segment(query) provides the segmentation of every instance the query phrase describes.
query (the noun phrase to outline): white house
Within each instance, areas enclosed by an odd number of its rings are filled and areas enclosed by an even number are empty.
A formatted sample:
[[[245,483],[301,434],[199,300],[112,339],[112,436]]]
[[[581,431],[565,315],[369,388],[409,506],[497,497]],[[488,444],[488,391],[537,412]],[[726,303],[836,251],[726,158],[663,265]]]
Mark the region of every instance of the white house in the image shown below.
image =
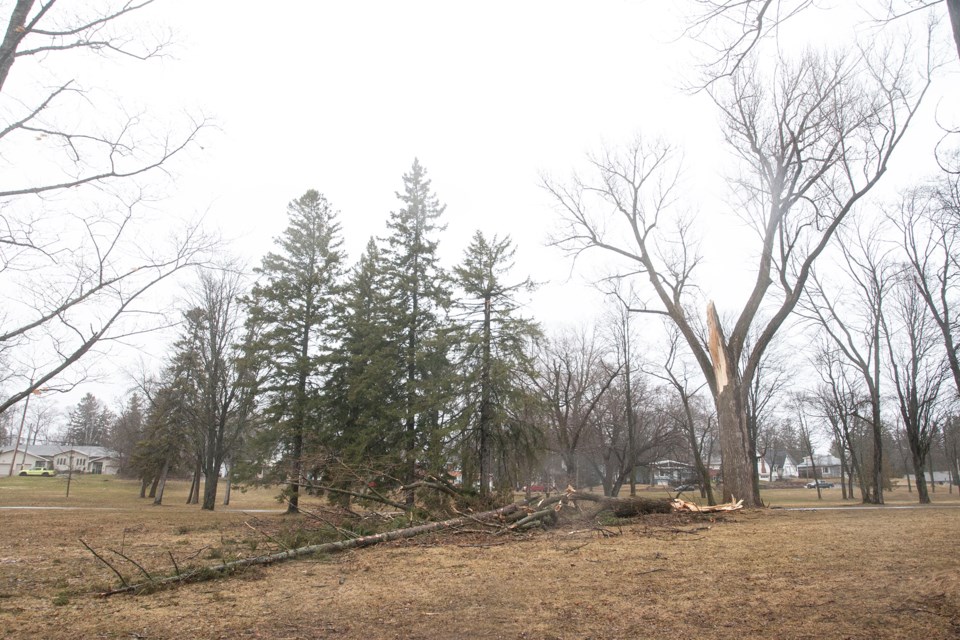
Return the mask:
[[[787,452],[782,452],[770,457],[770,455],[758,457],[758,468],[760,480],[765,481],[773,481],[799,477],[799,469],[795,460]]]
[[[821,478],[829,478],[840,477],[841,473],[841,462],[839,458],[829,455],[815,455],[814,460],[816,464],[817,475]],[[798,466],[799,476],[805,478],[813,478],[813,466],[810,460],[810,456],[805,456]]]
[[[72,472],[113,475],[119,472],[120,464],[120,457],[118,453],[104,447],[92,446],[50,445],[23,445],[17,449],[15,462],[13,446],[0,449],[0,477],[5,477],[10,474],[10,465],[13,464],[13,476],[22,470],[39,466],[55,468],[59,473]]]
[[[678,484],[687,481],[695,476],[695,471],[693,465],[675,460],[659,460],[649,464],[651,475],[651,484],[668,486]]]

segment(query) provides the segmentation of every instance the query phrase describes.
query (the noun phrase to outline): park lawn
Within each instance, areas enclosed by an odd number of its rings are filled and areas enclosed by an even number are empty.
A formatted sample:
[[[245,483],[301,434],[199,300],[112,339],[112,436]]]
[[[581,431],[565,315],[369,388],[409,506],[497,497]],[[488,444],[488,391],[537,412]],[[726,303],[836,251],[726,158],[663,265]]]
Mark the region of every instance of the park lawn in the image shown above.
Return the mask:
[[[77,474],[70,479],[70,496],[66,495],[68,479],[65,473],[54,477],[10,477],[0,479],[0,508],[18,506],[71,507],[114,509],[138,509],[151,506],[152,500],[139,499],[139,484],[133,481],[107,475]],[[285,507],[276,500],[279,491],[275,489],[254,489],[243,491],[235,487],[231,494],[231,509],[281,509]],[[169,480],[164,493],[163,509],[182,507],[193,511],[197,507],[185,505],[189,490],[189,482],[182,480]],[[223,508],[221,504],[225,485],[221,482],[218,497],[218,508]]]
[[[278,543],[297,544],[316,541],[322,527],[315,518],[248,511],[205,512],[178,504],[156,508],[136,499],[136,483],[113,479],[83,499],[97,507],[95,496],[111,495],[122,507],[116,510],[0,511],[5,522],[0,551],[0,637],[89,638],[495,638],[754,638],[952,638],[960,634],[960,561],[955,546],[960,510],[949,505],[910,509],[806,511],[754,510],[721,516],[649,516],[629,521],[566,521],[556,529],[515,537],[495,537],[471,531],[423,537],[328,557],[310,558],[243,572],[229,578],[134,596],[97,597],[96,592],[118,585],[118,579],[80,543],[81,538],[131,580],[144,578],[141,571],[111,550],[127,555],[153,576],[173,572],[171,556],[181,569],[279,549]],[[246,495],[252,505],[274,505],[271,491]],[[323,505],[312,504],[318,517],[324,517]]]

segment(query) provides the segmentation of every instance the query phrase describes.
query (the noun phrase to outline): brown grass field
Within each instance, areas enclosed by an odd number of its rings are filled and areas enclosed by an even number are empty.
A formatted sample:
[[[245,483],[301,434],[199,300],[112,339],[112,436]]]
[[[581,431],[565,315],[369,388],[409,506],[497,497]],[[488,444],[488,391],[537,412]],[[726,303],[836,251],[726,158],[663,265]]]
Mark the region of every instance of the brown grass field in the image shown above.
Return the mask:
[[[556,529],[517,536],[493,537],[473,530],[423,537],[327,557],[315,557],[246,571],[226,578],[148,593],[100,598],[97,592],[118,585],[118,579],[80,544],[81,537],[132,580],[144,575],[110,549],[125,554],[154,576],[173,572],[172,555],[181,569],[279,549],[278,543],[297,544],[318,539],[324,526],[314,519],[255,511],[281,508],[268,490],[235,493],[231,509],[205,513],[182,504],[187,492],[183,482],[169,487],[165,506],[154,507],[138,499],[135,483],[93,475],[75,479],[69,500],[63,497],[65,478],[0,478],[0,507],[23,506],[76,507],[53,510],[0,509],[0,637],[9,638],[519,638],[960,638],[960,557],[956,544],[960,523],[960,497],[939,486],[931,508],[796,511],[772,508],[718,516],[653,516],[618,522],[565,518]],[[766,492],[765,499],[774,506],[817,506],[815,490],[785,489]],[[891,506],[912,504],[916,496],[900,488],[888,496]],[[823,506],[840,504],[839,489],[825,490]],[[324,514],[323,505],[308,499],[306,506]]]

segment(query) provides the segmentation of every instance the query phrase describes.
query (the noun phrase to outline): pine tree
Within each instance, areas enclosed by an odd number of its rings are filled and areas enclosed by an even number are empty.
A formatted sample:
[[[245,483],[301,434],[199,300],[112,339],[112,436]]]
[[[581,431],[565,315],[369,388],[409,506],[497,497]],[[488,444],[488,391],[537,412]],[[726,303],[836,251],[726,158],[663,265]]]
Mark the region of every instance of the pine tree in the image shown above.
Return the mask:
[[[393,315],[386,287],[383,261],[375,241],[371,238],[364,253],[350,274],[344,287],[344,295],[336,311],[337,325],[333,330],[339,347],[331,357],[326,396],[332,427],[329,440],[335,453],[354,469],[366,464],[387,471],[393,466],[390,458],[402,448],[403,442],[394,426],[403,420],[402,387],[398,383],[402,371],[399,345],[391,339],[390,324]]]
[[[329,338],[331,314],[344,258],[337,213],[319,192],[310,190],[287,206],[288,226],[275,242],[278,250],[265,256],[257,272],[261,278],[250,295],[250,321],[261,327],[261,333],[257,345],[258,355],[265,360],[268,369],[264,386],[268,396],[267,412],[273,423],[285,461],[289,464],[288,512],[297,513],[308,425],[317,410],[318,390],[322,383],[320,366],[332,347]]]
[[[145,418],[143,400],[140,394],[134,392],[127,400],[126,404],[118,417],[111,427],[109,441],[112,448],[120,454],[121,463],[119,472],[126,474],[128,470],[129,462],[138,442],[143,438],[144,424]]]
[[[67,430],[67,440],[69,444],[83,446],[102,446],[105,442],[109,432],[109,426],[114,418],[111,412],[102,405],[97,398],[90,393],[86,393],[70,414]]]
[[[519,293],[532,291],[536,286],[529,278],[512,284],[505,283],[504,279],[512,268],[515,250],[509,237],[501,239],[495,236],[489,241],[478,230],[467,250],[463,264],[454,270],[464,297],[457,305],[462,311],[464,332],[460,362],[465,403],[463,421],[478,463],[481,496],[488,493],[490,476],[494,473],[493,456],[498,456],[500,469],[504,470],[507,453],[523,450],[522,444],[532,442],[533,436],[519,417],[522,413],[523,397],[522,373],[530,369],[529,345],[539,334],[539,328],[533,321],[517,316],[520,305],[516,298]],[[463,469],[469,468],[468,460],[463,460]]]
[[[387,289],[391,298],[389,326],[394,344],[398,347],[402,391],[400,428],[405,471],[402,476],[409,483],[416,478],[418,461],[436,468],[444,462],[440,444],[440,432],[452,393],[451,370],[447,357],[450,341],[449,324],[446,319],[450,298],[447,276],[438,264],[436,234],[444,229],[437,222],[445,208],[432,192],[424,168],[415,159],[411,171],[403,176],[404,190],[396,195],[404,206],[391,214],[387,224],[390,234],[385,240],[384,260]],[[413,502],[412,492],[407,495],[408,504]]]

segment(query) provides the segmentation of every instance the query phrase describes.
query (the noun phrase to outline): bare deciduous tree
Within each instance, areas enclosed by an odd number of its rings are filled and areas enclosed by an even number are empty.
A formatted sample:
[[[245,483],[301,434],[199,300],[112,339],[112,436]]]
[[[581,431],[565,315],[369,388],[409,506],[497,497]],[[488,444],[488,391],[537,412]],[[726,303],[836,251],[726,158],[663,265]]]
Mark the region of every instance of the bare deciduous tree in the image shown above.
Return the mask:
[[[949,374],[943,349],[936,329],[918,289],[912,279],[901,274],[893,298],[892,311],[883,323],[884,340],[889,358],[890,372],[897,401],[897,405],[909,445],[919,501],[922,505],[930,502],[924,471],[939,424],[942,400],[939,396],[940,388]]]
[[[564,465],[568,483],[577,486],[579,454],[601,409],[601,402],[621,372],[606,362],[603,346],[595,331],[583,331],[568,332],[551,340],[544,341],[537,356],[538,375],[534,376],[533,384],[542,400],[548,444],[560,457]]]
[[[595,179],[578,178],[568,185],[547,180],[544,185],[558,204],[563,220],[553,242],[573,257],[597,248],[618,259],[617,276],[644,278],[654,301],[636,308],[637,312],[665,315],[675,323],[702,370],[717,404],[724,471],[724,500],[736,496],[755,506],[761,503],[753,483],[750,438],[746,416],[747,393],[769,343],[799,302],[814,264],[852,209],[881,179],[929,87],[929,67],[916,85],[905,53],[860,51],[857,55],[824,56],[808,53],[794,63],[779,59],[770,75],[752,60],[742,63],[728,80],[712,85],[710,93],[724,117],[727,142],[741,162],[742,177],[737,182],[740,217],[755,230],[759,245],[752,289],[728,337],[711,302],[706,318],[713,340],[708,349],[693,308],[698,304],[692,277],[701,258],[690,241],[690,223],[681,219],[669,233],[664,231],[679,190],[674,152],[667,144],[636,142],[622,153],[609,152],[591,161]],[[749,350],[744,348],[751,329],[757,337]],[[767,319],[761,323],[758,315],[763,307]]]
[[[957,314],[960,303],[960,212],[960,177],[946,174],[940,181],[931,186],[911,190],[904,194],[896,210],[887,216],[900,231],[909,269],[915,286],[941,336],[947,360],[958,396],[960,396],[960,346],[957,335]]]
[[[193,145],[206,124],[203,119],[190,119],[178,133],[171,130],[154,136],[148,117],[127,104],[113,109],[103,95],[70,75],[85,54],[95,59],[109,54],[144,61],[159,55],[167,45],[166,37],[151,43],[135,35],[131,21],[154,0],[110,2],[78,7],[55,0],[16,0],[0,44],[0,152],[11,164],[3,170],[0,192],[0,275],[6,296],[0,327],[0,353],[5,367],[6,391],[0,398],[0,413],[38,389],[64,390],[83,377],[82,371],[71,381],[62,378],[97,347],[156,327],[155,314],[137,305],[158,284],[187,267],[203,263],[210,244],[195,224],[185,224],[165,241],[151,228],[152,247],[138,237],[150,223],[149,203],[155,196],[150,184],[165,176],[172,160]],[[25,373],[38,363],[37,376]],[[119,120],[108,123],[112,111]]]
[[[890,251],[881,247],[879,228],[853,230],[840,244],[843,261],[843,270],[850,286],[832,291],[815,276],[807,298],[807,311],[845,360],[858,371],[869,401],[869,413],[857,414],[871,425],[873,437],[873,462],[868,494],[864,496],[864,502],[883,504],[882,394],[882,332],[885,301],[893,284],[896,268],[891,262]]]

